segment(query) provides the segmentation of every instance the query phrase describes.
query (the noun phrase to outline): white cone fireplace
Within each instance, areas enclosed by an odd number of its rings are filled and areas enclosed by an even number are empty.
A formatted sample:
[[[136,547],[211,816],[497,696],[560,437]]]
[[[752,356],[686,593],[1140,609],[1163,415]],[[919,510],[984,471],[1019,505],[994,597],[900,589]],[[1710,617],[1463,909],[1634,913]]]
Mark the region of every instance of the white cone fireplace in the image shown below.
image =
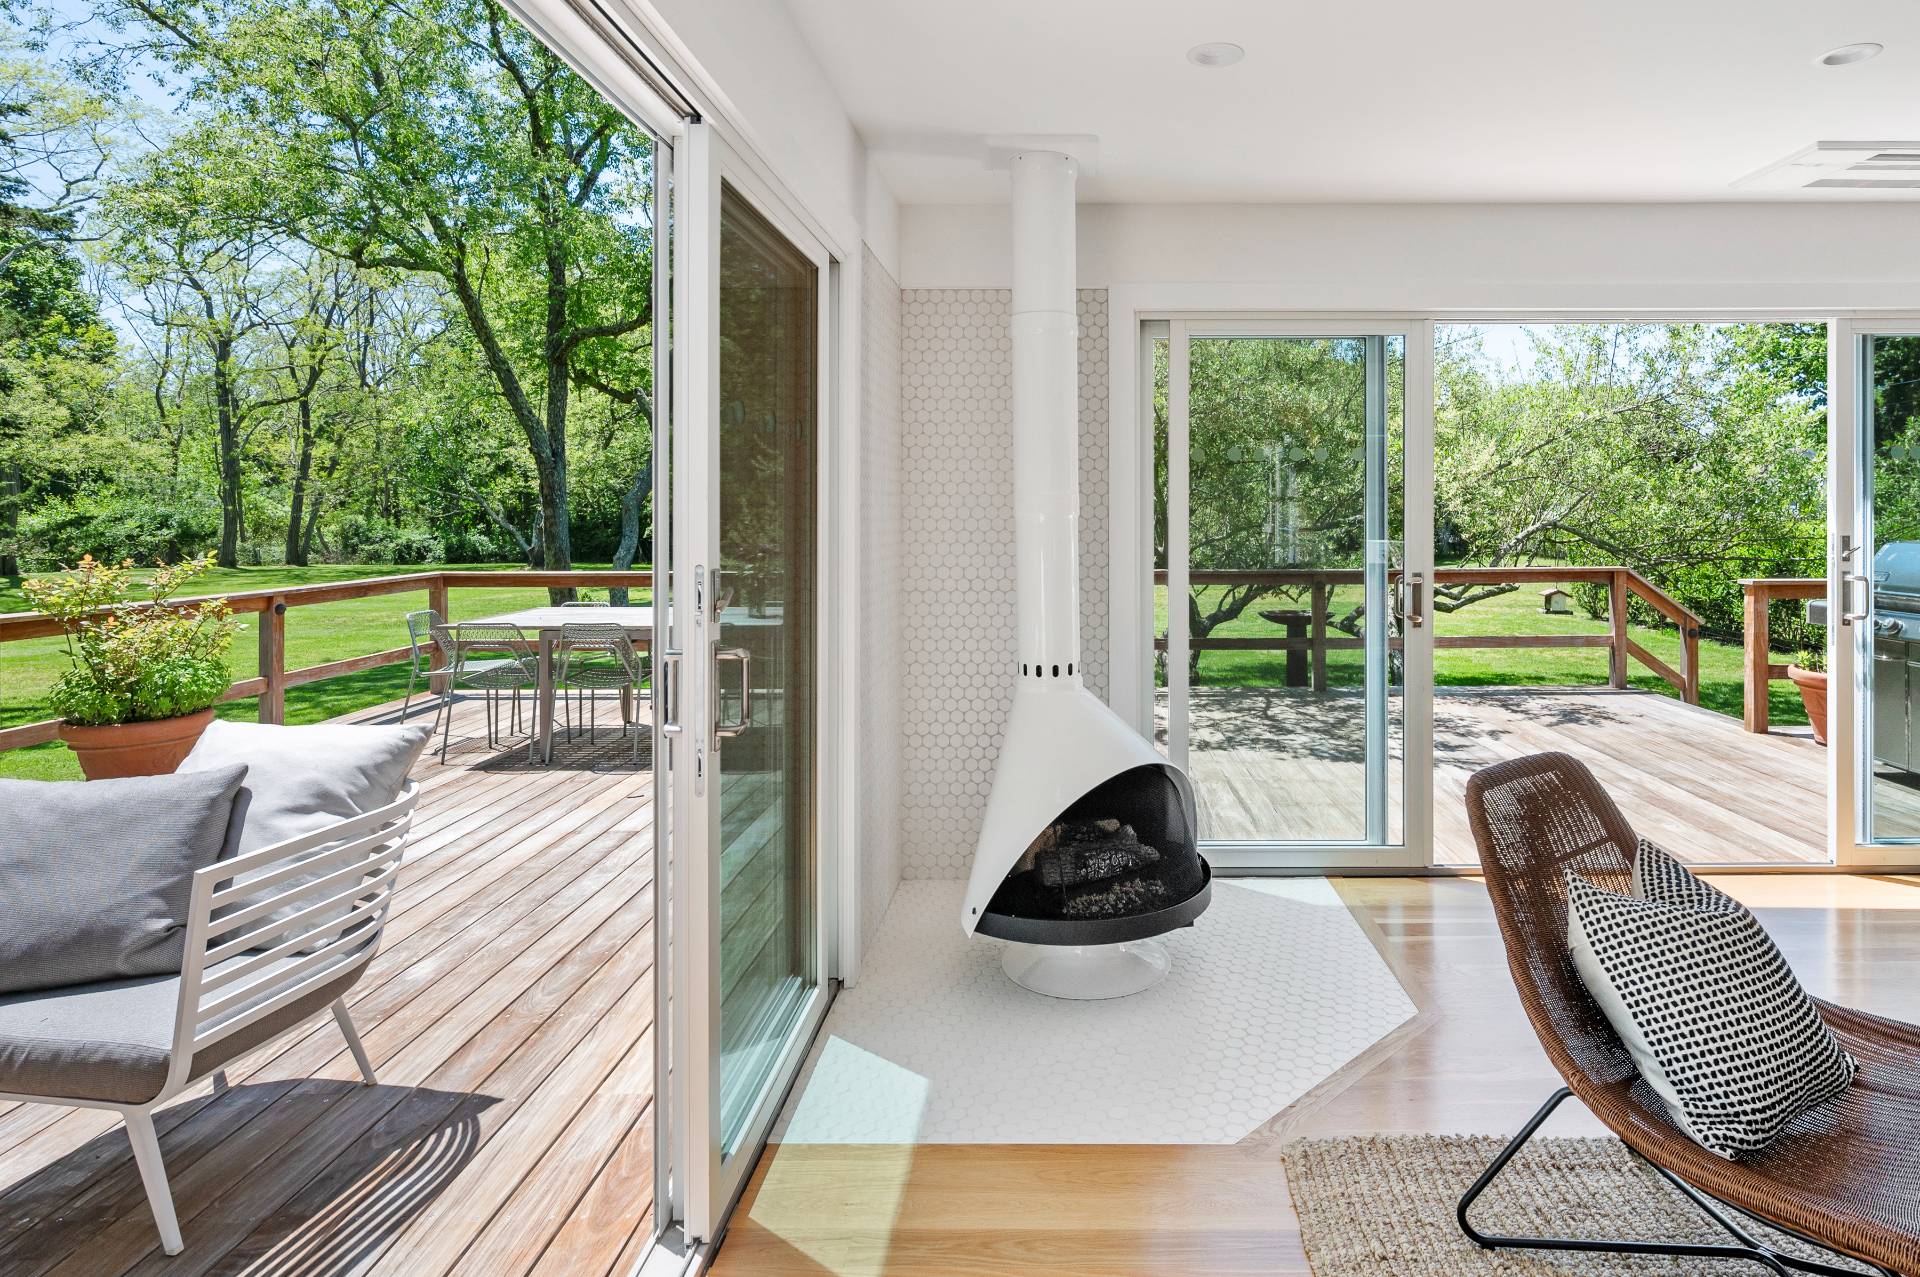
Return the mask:
[[[1075,161],[1064,154],[1035,150],[1011,158],[1013,237],[1012,346],[1017,612],[1016,691],[962,911],[963,929],[1010,942],[1002,964],[1012,980],[1038,992],[1064,998],[1106,998],[1139,992],[1166,974],[1170,957],[1155,937],[1192,923],[1210,903],[1210,869],[1198,854],[1195,803],[1189,779],[1082,685],[1078,605],[1077,314],[1075,291]]]

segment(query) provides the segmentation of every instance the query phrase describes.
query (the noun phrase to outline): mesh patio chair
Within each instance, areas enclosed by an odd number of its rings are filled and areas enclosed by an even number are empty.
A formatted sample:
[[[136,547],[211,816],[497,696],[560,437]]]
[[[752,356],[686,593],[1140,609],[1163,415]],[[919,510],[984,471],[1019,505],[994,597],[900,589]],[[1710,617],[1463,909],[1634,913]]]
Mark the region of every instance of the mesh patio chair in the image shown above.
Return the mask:
[[[442,649],[433,636],[434,628],[444,625],[444,619],[435,609],[423,609],[406,614],[410,655],[409,681],[400,721],[406,720],[418,680],[425,679],[431,692],[433,676],[446,670],[445,662],[436,666],[436,659],[442,656]],[[443,697],[436,700],[436,727],[439,713],[446,708]]]
[[[1723,1258],[1746,1261],[1776,1273],[1842,1274],[1860,1271],[1784,1254],[1751,1234],[1744,1216],[1892,1276],[1920,1274],[1920,1028],[1815,1000],[1821,1016],[1860,1066],[1856,1081],[1841,1097],[1804,1113],[1760,1153],[1727,1161],[1688,1138],[1676,1127],[1581,981],[1567,946],[1567,870],[1615,891],[1627,892],[1638,837],[1583,764],[1565,754],[1541,754],[1496,764],[1470,777],[1466,798],[1469,820],[1519,996],[1544,1049],[1565,1082],[1494,1161],[1458,1204],[1462,1230],[1481,1247]],[[1481,1233],[1467,1218],[1476,1199],[1561,1102],[1574,1096],[1732,1238],[1724,1245],[1503,1236]]]
[[[570,742],[574,735],[572,700],[583,700],[589,717],[589,743],[597,743],[596,700],[591,693],[601,690],[616,690],[636,698],[647,677],[648,664],[640,657],[624,625],[600,623],[567,623],[561,627],[559,639],[559,663],[555,688],[562,695],[570,691],[577,694],[568,701],[567,735]],[[633,757],[637,763],[641,733],[634,722]],[[630,725],[623,712],[622,732]]]
[[[520,731],[520,691],[539,687],[538,656],[523,630],[513,625],[468,623],[434,628],[433,635],[447,658],[448,670],[442,697],[445,715],[441,759],[444,764],[449,749],[453,699],[462,688],[484,692],[486,701],[488,746],[495,747],[498,737],[498,694],[511,692],[511,734]],[[529,762],[533,761],[539,733],[528,731]]]

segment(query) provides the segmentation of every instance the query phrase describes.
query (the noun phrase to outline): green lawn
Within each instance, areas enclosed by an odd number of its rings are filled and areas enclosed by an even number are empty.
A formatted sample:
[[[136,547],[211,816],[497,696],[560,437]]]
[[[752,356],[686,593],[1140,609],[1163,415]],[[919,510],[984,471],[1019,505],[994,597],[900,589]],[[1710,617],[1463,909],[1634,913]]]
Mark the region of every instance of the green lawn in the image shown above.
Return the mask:
[[[406,645],[405,613],[428,606],[425,589],[370,598],[289,608],[286,614],[287,668],[295,669]],[[63,641],[53,638],[0,644],[0,727],[50,718],[44,699],[47,687],[65,665]],[[400,697],[407,689],[405,664],[382,667],[291,689],[285,694],[288,723],[316,722]],[[383,565],[268,567],[213,570],[189,587],[197,594],[333,582],[427,570]],[[79,778],[78,770],[65,746],[57,742],[32,748],[0,752],[0,776],[39,779]],[[450,592],[451,620],[467,619],[546,602],[544,588],[455,589]],[[235,640],[231,661],[235,680],[257,674],[255,616],[242,616],[246,628]],[[0,577],[0,613],[29,610],[17,582]],[[258,710],[252,699],[223,704],[218,711],[223,718],[254,719]],[[513,569],[515,564],[448,565],[449,569]],[[635,590],[632,602],[649,602],[649,591]],[[587,597],[605,597],[605,591],[590,590]]]
[[[1526,649],[1448,649],[1435,652],[1435,679],[1438,686],[1606,686],[1608,661],[1606,649]],[[1435,635],[1606,634],[1609,624],[1578,613],[1568,616],[1542,614],[1538,588],[1528,587],[1434,617]],[[1743,713],[1743,653],[1740,645],[1701,638],[1701,705],[1738,718]],[[1207,651],[1200,654],[1198,683],[1217,686],[1283,686],[1284,652]],[[1237,620],[1215,629],[1214,637],[1274,637],[1282,631],[1257,615],[1260,610],[1307,606],[1276,595],[1260,600]],[[1675,669],[1680,665],[1680,636],[1674,628],[1650,629],[1635,624],[1630,631],[1635,642]],[[1770,715],[1775,724],[1805,724],[1807,718],[1795,688],[1782,680],[1770,687]],[[1358,650],[1329,653],[1329,680],[1355,686],[1361,681],[1362,658]],[[1636,661],[1629,662],[1629,682],[1635,688],[1678,696],[1669,683]],[[1329,614],[1337,618],[1359,602],[1358,586],[1334,590]],[[1225,587],[1200,587],[1201,607],[1209,607]],[[1158,589],[1158,628],[1166,632],[1166,590]]]

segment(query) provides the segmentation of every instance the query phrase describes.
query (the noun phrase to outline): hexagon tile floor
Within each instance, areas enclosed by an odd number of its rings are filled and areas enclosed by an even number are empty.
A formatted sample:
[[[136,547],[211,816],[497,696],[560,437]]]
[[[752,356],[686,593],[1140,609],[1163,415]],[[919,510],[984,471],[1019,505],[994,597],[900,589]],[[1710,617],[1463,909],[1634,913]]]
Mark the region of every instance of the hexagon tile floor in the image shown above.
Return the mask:
[[[962,883],[913,881],[900,885],[866,959],[863,981],[840,994],[773,1139],[793,1143],[1235,1143],[1413,1014],[1414,1006],[1326,879],[1216,879],[1213,904],[1192,929],[1167,938],[1175,961],[1169,977],[1140,995],[1104,1002],[1064,1002],[1020,989],[1000,971],[1000,942],[963,937],[958,924]]]

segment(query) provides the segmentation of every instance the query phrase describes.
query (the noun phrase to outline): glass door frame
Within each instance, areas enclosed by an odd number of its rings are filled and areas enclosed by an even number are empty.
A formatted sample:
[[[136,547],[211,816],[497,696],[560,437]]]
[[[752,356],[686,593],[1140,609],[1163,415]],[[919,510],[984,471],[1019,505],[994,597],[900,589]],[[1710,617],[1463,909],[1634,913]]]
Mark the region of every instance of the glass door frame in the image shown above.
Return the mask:
[[[1423,620],[1402,630],[1402,820],[1400,841],[1258,842],[1203,842],[1208,859],[1223,873],[1424,868],[1431,863],[1433,843],[1433,652],[1432,631],[1433,519],[1434,322],[1427,317],[1317,315],[1310,318],[1204,312],[1138,316],[1142,435],[1150,457],[1152,445],[1153,340],[1163,325],[1168,339],[1168,599],[1184,596],[1188,583],[1188,471],[1187,351],[1192,338],[1401,338],[1404,352],[1402,437],[1403,563],[1399,587],[1406,612]],[[1168,662],[1170,688],[1177,662],[1183,679],[1187,636],[1175,627],[1169,602]],[[1177,762],[1185,742],[1185,723],[1169,712],[1168,752]],[[1152,466],[1145,466],[1145,533],[1151,541]],[[1152,661],[1144,662],[1146,713],[1150,720],[1154,699]],[[1151,633],[1154,590],[1146,590],[1146,619]],[[1145,560],[1151,578],[1152,553]]]
[[[1870,417],[1872,384],[1867,339],[1878,337],[1920,338],[1920,314],[1851,314],[1828,321],[1828,454],[1830,519],[1828,550],[1829,684],[1846,692],[1828,699],[1828,741],[1846,746],[1829,748],[1829,836],[1837,869],[1881,872],[1920,867],[1920,840],[1875,842],[1867,839],[1866,820],[1871,804],[1872,715],[1863,708],[1872,691],[1867,674],[1872,669],[1871,626],[1862,623],[1871,613],[1873,519],[1870,458],[1873,445]]]
[[[731,1156],[723,1150],[720,1074],[721,1024],[721,828],[715,765],[717,697],[712,572],[719,559],[720,403],[720,214],[723,182],[777,228],[816,267],[816,506],[814,564],[820,586],[828,581],[833,405],[835,362],[833,261],[826,247],[710,125],[695,122],[679,149],[680,239],[686,248],[680,350],[686,354],[683,407],[673,439],[673,550],[676,597],[685,605],[676,688],[673,852],[677,871],[673,884],[674,1045],[672,1064],[680,1106],[675,1113],[676,1202],[689,1240],[712,1243],[759,1158],[772,1125],[823,1019],[833,991],[830,940],[835,930],[835,865],[830,843],[831,713],[816,714],[813,818],[814,866],[811,959],[816,978],[793,1022],[789,1037]],[[823,711],[832,693],[827,592],[815,610],[814,687]]]

